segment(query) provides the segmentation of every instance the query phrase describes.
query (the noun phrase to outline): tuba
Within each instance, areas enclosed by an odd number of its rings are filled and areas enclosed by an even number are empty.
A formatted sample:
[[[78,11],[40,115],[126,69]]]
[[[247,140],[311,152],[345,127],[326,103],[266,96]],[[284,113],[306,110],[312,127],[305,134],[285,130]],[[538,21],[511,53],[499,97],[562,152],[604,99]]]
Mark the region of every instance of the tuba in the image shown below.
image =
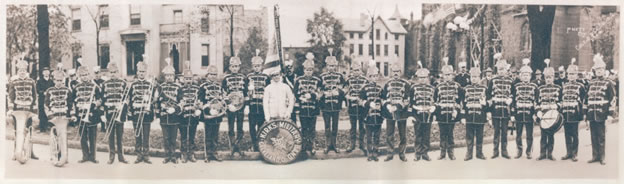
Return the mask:
[[[13,158],[21,164],[25,164],[30,158],[32,153],[32,146],[31,137],[33,130],[33,125],[27,125],[27,121],[32,118],[32,124],[38,124],[38,119],[35,114],[28,111],[24,111],[20,110],[21,111],[9,111],[7,117],[7,122],[15,125],[15,145]]]
[[[56,117],[49,121],[54,125],[50,132],[50,144],[53,164],[58,167],[61,167],[68,162],[68,157],[67,134],[67,128],[69,120],[65,117]]]
[[[225,100],[226,101],[228,105],[227,106],[228,111],[232,112],[236,112],[243,108],[245,104],[244,105],[245,101],[244,96],[242,92],[236,91],[238,92],[232,92],[228,94]]]

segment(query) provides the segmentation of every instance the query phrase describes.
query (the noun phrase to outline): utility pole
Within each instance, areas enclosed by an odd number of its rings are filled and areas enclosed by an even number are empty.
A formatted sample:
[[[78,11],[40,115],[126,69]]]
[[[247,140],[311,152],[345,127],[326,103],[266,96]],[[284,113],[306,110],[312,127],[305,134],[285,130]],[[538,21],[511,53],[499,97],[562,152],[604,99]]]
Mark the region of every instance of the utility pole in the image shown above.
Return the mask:
[[[371,14],[370,10],[367,10],[371,19],[371,30],[370,35],[371,41],[371,45],[370,49],[372,54],[372,59],[375,60],[375,42],[374,44],[375,36],[374,31],[375,31],[374,27],[375,19],[375,13],[376,9],[375,8]]]

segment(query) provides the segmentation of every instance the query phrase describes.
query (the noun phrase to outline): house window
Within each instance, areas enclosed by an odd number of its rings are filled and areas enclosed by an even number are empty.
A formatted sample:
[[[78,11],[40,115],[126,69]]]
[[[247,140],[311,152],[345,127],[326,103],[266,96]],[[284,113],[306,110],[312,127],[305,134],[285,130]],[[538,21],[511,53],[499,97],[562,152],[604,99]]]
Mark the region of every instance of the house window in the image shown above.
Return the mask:
[[[210,65],[209,56],[209,46],[211,45],[207,44],[202,44],[202,54],[201,59],[202,67],[206,67]]]
[[[389,63],[388,62],[384,62],[384,76],[388,76],[389,70]]]
[[[101,44],[100,47],[100,60],[98,64],[99,65],[101,69],[103,69],[107,67],[109,62],[110,62],[110,48],[109,44]]]
[[[399,40],[399,34],[394,34],[395,40]]]
[[[140,7],[139,5],[130,5],[130,25],[139,25],[141,24],[141,20]]]
[[[203,12],[202,13],[203,17],[201,19],[201,31],[205,33],[209,32],[209,12],[207,11]]]
[[[363,33],[357,33],[360,35],[358,35],[360,40],[361,39],[363,38]]]
[[[379,56],[380,56],[380,46],[378,43],[376,46],[376,55]]]
[[[360,56],[363,55],[363,44],[358,44],[358,53]]]
[[[385,34],[384,32],[385,40],[388,40],[388,33],[386,32]]]
[[[78,62],[78,58],[82,57],[81,56],[81,50],[82,48],[80,43],[73,43],[71,44],[72,52],[72,68],[76,68],[81,65]]]
[[[100,7],[99,5],[100,15],[100,28],[108,28],[109,26],[109,10],[108,5],[101,5]]]
[[[354,52],[354,44],[350,44],[350,52],[348,53],[353,54]]]
[[[377,71],[381,71],[381,62],[376,62]]]
[[[80,31],[81,29],[81,15],[80,8],[76,9],[72,9],[72,31]]]
[[[350,39],[353,39],[354,37],[354,33],[352,31],[350,34],[349,32]]]
[[[399,56],[399,45],[395,45],[395,55]]]
[[[173,12],[174,18],[174,23],[178,24],[183,22],[183,17],[182,10],[174,10],[174,14]]]
[[[530,33],[529,26],[528,22],[526,22],[522,25],[521,29],[521,33],[520,36],[521,36],[520,40],[521,44],[521,50],[524,51],[530,51],[531,49],[531,37]]]
[[[376,40],[380,40],[380,29],[376,29]]]
[[[373,50],[374,52],[373,45],[371,44],[367,45],[369,46],[369,55],[372,56],[373,56]]]
[[[384,56],[388,56],[388,47],[389,49],[388,45],[384,45]]]

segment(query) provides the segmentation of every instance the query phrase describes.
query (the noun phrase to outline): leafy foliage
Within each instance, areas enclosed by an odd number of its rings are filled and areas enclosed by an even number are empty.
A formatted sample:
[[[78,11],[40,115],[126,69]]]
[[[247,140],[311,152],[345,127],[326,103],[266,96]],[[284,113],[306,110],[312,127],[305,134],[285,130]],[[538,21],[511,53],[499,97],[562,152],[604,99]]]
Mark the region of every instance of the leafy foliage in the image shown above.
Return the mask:
[[[7,33],[6,37],[7,55],[7,64],[8,72],[20,54],[21,53],[26,53],[26,60],[30,62],[39,62],[34,60],[37,54],[38,48],[37,40],[38,36],[36,24],[36,5],[7,5]],[[71,44],[75,42],[75,38],[71,35],[71,31],[68,22],[70,18],[61,11],[61,6],[57,5],[48,5],[48,10],[50,19],[49,34],[51,61],[50,66],[55,66],[55,62],[60,62],[63,57],[70,55],[71,48]]]
[[[592,29],[587,32],[579,32],[579,36],[581,37],[581,43],[577,47],[577,49],[581,47],[585,44],[589,42],[592,48],[592,52],[595,54],[599,53],[604,56],[604,60],[607,64],[609,68],[613,68],[614,56],[614,47],[616,39],[616,35],[619,32],[617,18],[619,17],[619,13],[611,13],[607,14],[597,13],[591,13],[591,9],[585,6],[583,12],[587,13],[590,17]]]
[[[245,42],[242,46],[238,55],[241,60],[241,73],[247,74],[253,71],[251,64],[251,60],[256,54],[256,49],[260,50],[259,56],[264,59],[266,56],[268,45],[267,38],[262,36],[265,35],[260,27],[255,26],[250,28],[249,29],[249,36]]]
[[[307,19],[306,31],[310,34],[312,38],[308,42],[311,46],[308,52],[312,52],[315,56],[315,60],[319,61],[321,62],[317,62],[317,68],[324,68],[325,65],[324,58],[330,55],[327,48],[333,48],[333,55],[337,57],[339,61],[339,65],[343,64],[341,60],[343,54],[341,49],[346,39],[343,33],[343,25],[340,20],[334,17],[333,13],[329,11],[323,7],[321,7],[320,11],[314,13],[313,19]]]

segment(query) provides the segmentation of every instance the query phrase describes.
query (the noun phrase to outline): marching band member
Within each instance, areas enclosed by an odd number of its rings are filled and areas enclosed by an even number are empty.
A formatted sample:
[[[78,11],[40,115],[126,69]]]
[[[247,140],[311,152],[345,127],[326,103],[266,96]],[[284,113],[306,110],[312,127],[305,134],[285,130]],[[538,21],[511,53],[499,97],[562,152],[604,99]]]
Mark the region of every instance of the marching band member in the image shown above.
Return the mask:
[[[410,101],[411,107],[407,108],[415,119],[414,123],[415,141],[414,146],[416,158],[413,160],[417,161],[421,159],[428,161],[430,161],[428,154],[430,146],[430,133],[432,120],[435,118],[433,114],[436,108],[435,103],[435,88],[429,83],[429,70],[422,67],[421,61],[417,61],[420,68],[416,71],[417,80],[415,84],[411,86],[411,90]]]
[[[83,65],[78,68],[79,83],[74,87],[73,93],[74,103],[79,125],[78,133],[80,136],[80,140],[83,157],[78,163],[83,163],[87,161],[90,161],[94,163],[99,163],[96,159],[96,148],[97,128],[99,118],[95,118],[98,113],[94,111],[98,111],[101,104],[101,99],[102,95],[100,87],[95,83],[89,70],[86,65]],[[83,61],[79,58],[79,62]]]
[[[350,153],[355,149],[356,139],[359,137],[359,148],[366,154],[366,149],[364,146],[364,140],[365,132],[364,121],[366,116],[363,105],[361,102],[362,100],[359,96],[362,89],[364,85],[368,83],[367,79],[363,76],[361,65],[357,62],[353,61],[351,66],[351,70],[349,78],[346,82],[346,86],[347,90],[346,96],[348,107],[348,112],[351,126],[350,133],[351,147],[345,152]],[[357,134],[358,125],[359,127],[359,136]]]
[[[559,102],[561,101],[561,87],[555,84],[554,85],[555,76],[555,72],[553,67],[549,67],[550,59],[545,59],[546,67],[543,72],[545,81],[545,84],[541,85],[538,90],[538,95],[537,118],[541,119],[543,118],[543,114],[549,110],[560,110]],[[548,159],[555,160],[552,156],[552,153],[554,145],[554,131],[550,131],[541,127],[540,156],[538,160]]]
[[[485,160],[482,150],[483,138],[483,129],[486,122],[486,113],[482,113],[487,109],[487,104],[486,100],[490,94],[486,94],[487,88],[481,81],[480,76],[481,75],[479,66],[473,66],[470,70],[470,85],[465,86],[462,92],[466,95],[463,99],[463,105],[461,113],[463,117],[462,122],[466,124],[466,138],[468,149],[464,161],[472,160],[473,154],[473,149],[475,146],[474,142],[476,136],[476,158],[483,160]]]
[[[526,58],[522,60],[523,64],[520,70],[520,82],[516,83],[515,84],[512,90],[514,100],[512,104],[512,118],[516,126],[516,142],[518,151],[517,153],[516,160],[522,156],[523,150],[522,140],[523,126],[526,130],[526,145],[527,143],[526,153],[527,159],[531,159],[533,139],[533,132],[535,121],[535,111],[538,89],[537,84],[530,82],[532,70],[528,64],[530,63],[530,59]]]
[[[181,87],[178,83],[175,82],[175,70],[173,66],[171,66],[171,58],[165,58],[167,65],[162,71],[162,74],[164,78],[164,82],[157,86],[157,92],[158,96],[155,111],[156,116],[160,119],[160,124],[163,136],[163,143],[166,157],[163,161],[164,164],[171,162],[177,165],[177,159],[175,156],[176,144],[178,129],[179,128],[182,135],[181,140],[181,154],[184,160],[187,155],[188,145],[185,139],[183,131],[186,131],[188,125],[182,125],[180,116],[181,110],[180,104],[182,96]]]
[[[216,66],[212,65],[209,65],[207,70],[206,81],[200,86],[199,97],[200,101],[206,106],[210,106],[209,102],[216,100],[220,101],[220,100],[225,98],[225,93],[217,77],[218,73]],[[205,161],[207,164],[210,160],[221,161],[216,152],[219,130],[220,124],[222,121],[222,114],[212,118],[201,117],[201,120],[204,124],[205,151],[206,156]],[[220,104],[223,106],[214,107],[214,110],[211,106],[208,113],[213,114],[219,114],[219,110],[225,111],[225,104]],[[223,108],[221,109],[215,109],[217,108]]]
[[[303,151],[309,156],[315,155],[314,146],[314,141],[316,134],[316,119],[320,112],[318,101],[320,97],[319,91],[321,87],[321,79],[313,75],[315,67],[314,60],[313,61],[314,55],[308,51],[306,58],[303,64],[304,70],[304,75],[299,77],[295,81],[295,94],[299,109],[299,117],[301,125],[303,140]]]
[[[128,162],[124,159],[123,146],[123,130],[124,132],[123,124],[127,119],[127,82],[121,78],[118,73],[118,69],[115,63],[111,62],[107,67],[110,77],[110,78],[102,83],[103,98],[102,99],[105,111],[105,115],[102,119],[105,123],[109,144],[109,159],[108,164],[113,164],[115,157],[115,153],[117,153],[119,162],[126,163]]]
[[[51,120],[58,118],[76,119],[75,112],[71,111],[73,101],[72,98],[72,90],[65,85],[65,74],[62,70],[62,64],[59,63],[56,70],[53,71],[51,75],[54,83],[54,86],[48,88],[44,93],[44,111],[47,117]],[[67,142],[67,136],[63,136],[64,140],[59,140]],[[62,133],[58,131],[54,133],[58,136]],[[65,147],[65,153],[67,153],[67,145]],[[58,163],[61,164],[67,164],[65,163]],[[55,126],[53,123],[51,126]]]
[[[29,77],[28,68],[28,62],[22,58],[18,61],[16,65],[17,71],[17,75],[11,78],[7,86],[8,90],[7,113],[7,124],[13,124],[15,129],[17,126],[16,118],[13,114],[14,111],[24,111],[28,112],[29,116],[26,120],[26,128],[28,129],[39,123],[39,119],[35,113],[38,111],[36,103],[37,102],[36,83],[33,79]],[[32,152],[31,157],[32,159],[39,160]],[[18,131],[16,129],[15,133],[17,138]],[[13,155],[13,161],[17,158]],[[14,146],[17,146],[17,140]]]
[[[409,98],[408,94],[410,86],[409,82],[407,80],[400,78],[401,72],[401,67],[396,59],[391,68],[392,75],[392,79],[386,82],[382,92],[382,96],[385,100],[383,104],[382,114],[385,114],[387,131],[386,140],[389,147],[389,154],[384,161],[390,161],[397,152],[395,149],[394,140],[395,126],[398,125],[399,137],[400,139],[398,152],[400,159],[405,162],[406,161],[405,152],[407,140],[406,139],[406,119],[408,115],[406,111],[409,104]]]
[[[564,120],[564,124],[566,148],[567,153],[566,156],[562,157],[562,160],[566,160],[569,159],[575,162],[577,161],[576,157],[578,152],[578,146],[579,142],[578,135],[578,130],[579,122],[583,120],[583,116],[582,112],[583,107],[582,105],[586,95],[585,86],[577,80],[578,78],[578,74],[577,72],[578,66],[574,64],[576,60],[574,57],[567,69],[567,81],[563,81],[562,92],[562,112]]]
[[[381,76],[380,76],[374,60],[371,60],[368,66],[367,75],[368,73],[368,84],[365,85],[360,92],[360,97],[367,113],[365,121],[366,127],[366,133],[368,161],[378,161],[378,151],[381,127],[383,123],[383,116],[381,115],[382,97],[381,92],[382,94],[383,89],[380,85]]]
[[[440,145],[441,153],[438,160],[442,160],[448,155],[450,160],[456,160],[453,151],[454,143],[453,134],[455,123],[459,120],[463,94],[460,86],[457,82],[453,81],[453,76],[454,74],[452,65],[447,65],[448,59],[446,56],[444,59],[444,65],[441,70],[443,81],[436,86],[436,97],[435,101],[437,106],[435,114],[436,118],[436,122],[438,122],[440,133]]]
[[[190,66],[190,61],[185,61],[186,69],[183,73],[183,86],[181,86],[180,93],[181,91],[180,102],[182,107],[181,116],[180,114],[181,119],[179,125],[180,128],[181,142],[182,143],[181,148],[183,158],[182,162],[186,163],[187,161],[196,162],[194,151],[197,149],[195,138],[199,121],[199,117],[201,114],[201,110],[199,110],[199,101],[198,97],[199,93],[199,86],[194,83],[193,76]]]
[[[143,61],[139,61],[136,66],[136,78],[130,85],[129,97],[130,111],[129,120],[133,121],[134,135],[136,138],[135,147],[135,151],[137,154],[137,160],[133,163],[137,164],[141,162],[151,164],[149,157],[149,139],[151,123],[154,119],[154,105],[156,101],[155,96],[157,95],[155,91],[158,88],[156,82],[151,79],[147,79],[146,76],[147,64]],[[146,59],[145,55],[143,58]]]
[[[594,64],[592,68],[595,73],[595,78],[589,81],[587,96],[585,99],[585,113],[587,117],[583,118],[590,122],[590,127],[592,147],[592,159],[588,163],[598,162],[602,165],[607,164],[604,162],[605,154],[605,124],[606,120],[610,119],[610,115],[609,106],[615,99],[615,91],[611,82],[608,81],[605,77],[605,69],[606,65],[603,60],[603,55],[598,54],[593,57]]]
[[[457,74],[454,78],[454,81],[458,83],[462,87],[464,87],[470,83],[469,78],[470,80],[470,76],[467,72],[466,67],[466,62],[464,61],[462,61],[458,63],[458,69]]]
[[[229,65],[230,63],[229,69],[231,73],[225,76],[222,81],[222,87],[227,94],[227,98],[229,102],[228,107],[227,115],[228,123],[228,131],[229,141],[231,148],[231,155],[234,155],[235,152],[238,152],[240,156],[244,155],[241,151],[239,145],[243,137],[244,132],[243,129],[244,103],[244,99],[247,95],[246,80],[246,76],[240,73],[239,73],[241,61],[238,57],[234,56],[230,58]],[[233,131],[236,125],[236,133]]]
[[[487,119],[493,119],[494,132],[494,150],[492,158],[498,158],[500,149],[502,157],[508,159],[510,158],[507,151],[507,130],[511,111],[510,106],[512,102],[512,94],[511,92],[513,79],[509,77],[508,70],[510,65],[504,59],[500,59],[496,64],[497,72],[497,76],[493,78],[489,81],[487,94],[492,95],[488,101],[492,116]]]
[[[543,85],[544,83],[544,81],[541,70],[539,70],[539,69],[535,71],[535,74],[534,78],[532,82],[539,86]]]
[[[321,103],[321,109],[325,127],[325,134],[327,143],[327,147],[324,153],[326,154],[332,149],[335,153],[339,153],[336,147],[336,141],[338,129],[339,118],[339,114],[342,108],[342,103],[344,100],[344,93],[342,90],[345,80],[342,74],[336,72],[338,63],[335,56],[332,55],[333,48],[328,48],[330,55],[325,58],[326,66],[326,71],[320,75],[322,88]]]
[[[269,84],[271,80],[269,76],[263,73],[262,74],[263,64],[263,60],[259,55],[258,57],[260,51],[256,49],[256,55],[251,60],[253,71],[252,73],[248,74],[246,79],[248,82],[247,91],[249,98],[248,102],[249,112],[248,116],[249,124],[249,131],[253,146],[252,147],[255,152],[259,151],[258,149],[257,134],[257,130],[261,128],[263,124],[264,120],[264,114],[262,101],[265,87]]]

